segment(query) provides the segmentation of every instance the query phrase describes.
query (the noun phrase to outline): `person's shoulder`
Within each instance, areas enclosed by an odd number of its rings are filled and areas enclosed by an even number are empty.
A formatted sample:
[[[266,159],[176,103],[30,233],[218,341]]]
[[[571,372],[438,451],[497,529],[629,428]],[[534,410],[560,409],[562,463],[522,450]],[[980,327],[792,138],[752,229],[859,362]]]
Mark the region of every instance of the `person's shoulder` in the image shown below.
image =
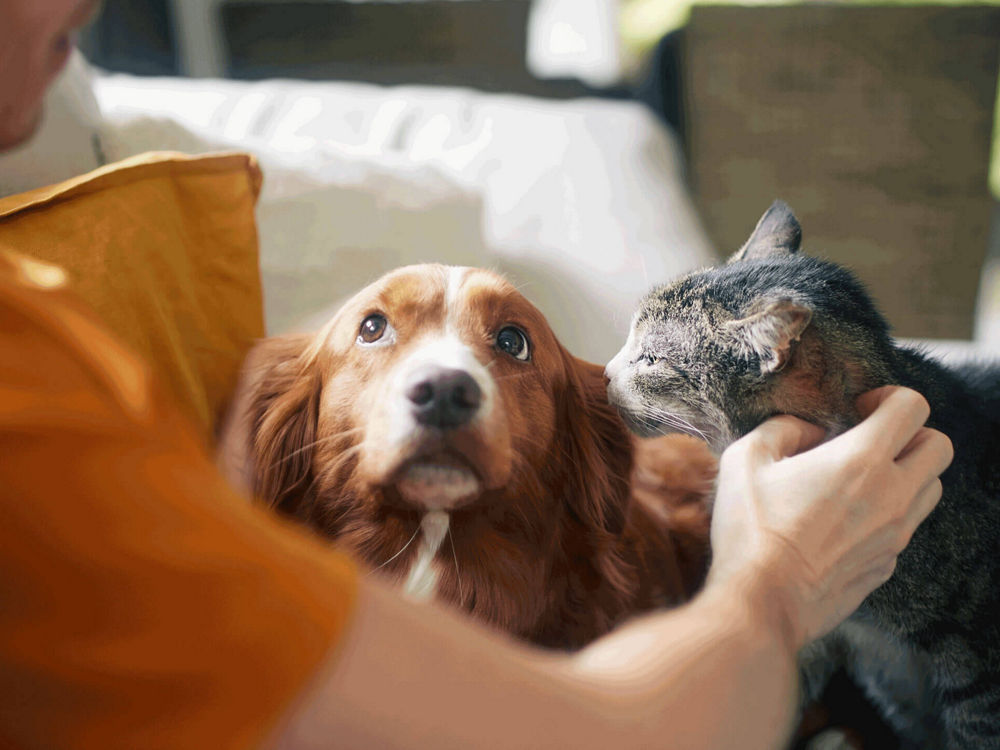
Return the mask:
[[[108,398],[132,418],[148,415],[151,380],[149,369],[100,324],[73,291],[68,272],[59,266],[0,247],[0,363],[5,363],[5,373],[12,378],[16,370],[22,388],[55,388],[67,389],[75,382],[99,386],[103,398]]]
[[[64,269],[59,266],[38,260],[11,250],[0,247],[0,282],[7,283],[21,287],[42,290],[50,290],[64,288],[67,283],[67,275]]]

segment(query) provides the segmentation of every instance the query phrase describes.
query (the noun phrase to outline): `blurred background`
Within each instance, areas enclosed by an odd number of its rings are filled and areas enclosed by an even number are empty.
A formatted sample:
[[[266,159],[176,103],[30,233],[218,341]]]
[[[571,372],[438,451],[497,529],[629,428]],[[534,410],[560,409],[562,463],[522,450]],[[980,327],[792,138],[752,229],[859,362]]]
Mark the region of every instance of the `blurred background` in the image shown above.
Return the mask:
[[[194,151],[227,146],[247,147],[262,156],[266,178],[261,210],[262,254],[271,328],[284,328],[330,293],[325,282],[293,270],[337,262],[351,284],[366,280],[375,268],[437,253],[444,259],[497,265],[515,276],[545,278],[541,307],[586,356],[605,357],[625,328],[633,299],[648,285],[736,250],[774,197],[789,201],[803,224],[806,250],[851,265],[870,287],[900,336],[975,340],[1000,347],[1000,153],[997,121],[1000,3],[847,2],[693,3],[689,0],[109,0],[81,40],[104,117],[122,126],[103,137],[101,158],[117,158],[147,146]],[[300,187],[303,174],[339,187],[364,183],[372,213],[362,234],[324,217],[327,205]],[[325,243],[337,249],[293,257],[287,247]],[[448,201],[466,202],[468,210],[428,219]],[[603,301],[580,305],[580,290]],[[446,248],[465,243],[466,255]],[[315,303],[289,304],[305,295]]]
[[[697,3],[693,0],[104,0],[104,10],[79,41],[90,62],[107,70],[146,75],[214,76],[256,80],[272,77],[369,81],[386,84],[441,84],[560,98],[589,95],[638,98],[647,102],[677,130],[683,128],[682,44],[695,7],[694,37],[716,26],[736,47],[728,57],[758,64],[762,47],[802,46],[801,40],[780,35],[809,26],[825,27],[819,35],[837,37],[839,24],[862,44],[894,42],[911,48],[914,59],[935,55],[925,38],[906,39],[915,21],[935,27],[932,33],[947,61],[967,58],[961,29],[950,28],[948,6],[1000,7],[1000,2],[893,0],[878,2],[841,2],[832,14],[818,3],[770,2]],[[884,66],[874,74],[918,75],[897,52],[871,50],[871,57],[882,55]],[[989,80],[991,64],[988,54],[983,60],[966,59],[965,70],[942,71],[954,78],[971,75]],[[992,137],[989,181],[993,193],[1000,196],[1000,138]],[[829,48],[823,51],[832,63],[848,50]],[[995,16],[995,12],[966,15],[966,24]],[[997,38],[994,20],[977,35]],[[866,12],[871,6],[896,6],[882,15]],[[723,24],[751,24],[758,19],[763,22],[736,32]],[[795,57],[798,51],[775,51],[775,57]],[[689,59],[705,56],[689,46]],[[999,119],[990,134],[1000,134]],[[756,36],[756,48],[745,47]]]

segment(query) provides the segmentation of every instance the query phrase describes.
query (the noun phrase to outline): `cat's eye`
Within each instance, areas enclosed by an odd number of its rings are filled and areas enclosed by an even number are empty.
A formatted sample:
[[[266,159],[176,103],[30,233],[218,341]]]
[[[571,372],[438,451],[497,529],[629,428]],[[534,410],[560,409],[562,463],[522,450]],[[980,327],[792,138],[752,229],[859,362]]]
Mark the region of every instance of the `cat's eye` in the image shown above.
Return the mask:
[[[521,361],[529,361],[531,357],[530,343],[525,333],[517,327],[511,326],[507,326],[500,330],[497,335],[495,344],[497,348],[509,355]]]
[[[640,356],[640,361],[648,366],[652,366],[656,364],[660,359],[660,358],[652,354],[647,352]]]
[[[373,343],[382,338],[388,327],[388,323],[385,317],[380,314],[373,314],[367,316],[362,322],[359,330],[358,341],[364,343]]]

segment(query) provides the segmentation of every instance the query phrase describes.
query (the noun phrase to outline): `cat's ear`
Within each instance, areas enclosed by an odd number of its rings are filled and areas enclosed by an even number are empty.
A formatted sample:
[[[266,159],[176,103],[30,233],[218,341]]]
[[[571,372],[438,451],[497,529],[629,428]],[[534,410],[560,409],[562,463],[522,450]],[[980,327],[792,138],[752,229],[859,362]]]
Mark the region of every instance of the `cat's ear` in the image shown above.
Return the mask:
[[[784,201],[776,200],[761,218],[751,236],[737,252],[730,257],[729,262],[768,257],[774,255],[787,255],[797,253],[800,247],[802,233],[799,223],[791,209]]]
[[[765,375],[782,370],[790,359],[795,345],[811,321],[812,312],[810,308],[786,298],[782,298],[769,302],[763,310],[738,320],[729,321],[726,325],[737,338],[740,343],[760,359],[761,374]]]

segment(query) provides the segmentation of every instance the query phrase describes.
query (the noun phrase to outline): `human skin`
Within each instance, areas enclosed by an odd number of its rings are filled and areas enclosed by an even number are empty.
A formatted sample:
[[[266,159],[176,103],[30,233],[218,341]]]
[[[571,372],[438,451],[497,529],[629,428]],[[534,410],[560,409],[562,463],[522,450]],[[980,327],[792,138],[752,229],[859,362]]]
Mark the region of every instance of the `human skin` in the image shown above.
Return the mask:
[[[66,63],[72,48],[75,31],[85,25],[95,13],[100,0],[0,0],[0,151],[12,148],[30,137],[40,123],[45,92]]]
[[[893,572],[896,557],[942,495],[938,475],[951,462],[951,444],[945,436],[922,426],[930,410],[914,391],[890,386],[861,396],[857,406],[868,418],[851,431],[808,451],[823,438],[823,430],[793,417],[775,417],[733,445],[722,457],[712,532],[715,556],[705,589],[693,602],[677,610],[643,617],[572,655],[557,655],[520,646],[430,605],[412,605],[370,578],[363,581],[353,627],[267,747],[294,750],[345,747],[414,748],[596,748],[749,749],[779,747],[790,733],[797,690],[796,654],[802,645],[832,629]]]

